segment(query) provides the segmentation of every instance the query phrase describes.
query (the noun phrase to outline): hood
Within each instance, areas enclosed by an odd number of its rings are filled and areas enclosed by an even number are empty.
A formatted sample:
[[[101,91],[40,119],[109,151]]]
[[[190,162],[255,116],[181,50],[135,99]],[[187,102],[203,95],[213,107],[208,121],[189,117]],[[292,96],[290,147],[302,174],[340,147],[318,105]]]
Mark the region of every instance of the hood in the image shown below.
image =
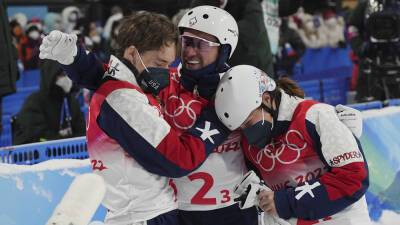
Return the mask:
[[[82,15],[78,7],[73,6],[69,6],[69,7],[64,8],[61,14],[62,24],[62,26],[65,32],[67,33],[71,33],[75,27],[78,21],[78,19],[82,17]],[[72,14],[75,14],[73,17]]]
[[[114,23],[122,19],[123,18],[123,14],[122,13],[118,13],[113,15],[108,18],[104,27],[103,33],[103,37],[108,40],[112,35],[111,34],[112,30],[113,32],[113,27]]]
[[[63,92],[62,91],[55,83],[56,76],[62,73],[64,73],[63,72],[60,66],[56,61],[50,60],[41,60],[40,67],[41,78],[40,87],[40,92],[46,96],[50,96],[51,94],[53,97],[60,96],[58,95],[63,96]]]

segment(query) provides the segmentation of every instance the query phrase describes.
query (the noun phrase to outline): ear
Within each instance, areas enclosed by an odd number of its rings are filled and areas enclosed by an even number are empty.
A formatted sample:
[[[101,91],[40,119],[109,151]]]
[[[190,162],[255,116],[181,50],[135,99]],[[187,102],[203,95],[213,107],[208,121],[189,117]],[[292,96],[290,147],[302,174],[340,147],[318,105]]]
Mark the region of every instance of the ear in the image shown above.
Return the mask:
[[[124,50],[124,54],[123,57],[128,60],[129,60],[133,65],[136,60],[137,50],[135,46],[132,45],[130,46]]]
[[[269,93],[268,92],[264,92],[262,96],[262,100],[263,104],[269,107],[270,107],[272,106],[271,97]]]

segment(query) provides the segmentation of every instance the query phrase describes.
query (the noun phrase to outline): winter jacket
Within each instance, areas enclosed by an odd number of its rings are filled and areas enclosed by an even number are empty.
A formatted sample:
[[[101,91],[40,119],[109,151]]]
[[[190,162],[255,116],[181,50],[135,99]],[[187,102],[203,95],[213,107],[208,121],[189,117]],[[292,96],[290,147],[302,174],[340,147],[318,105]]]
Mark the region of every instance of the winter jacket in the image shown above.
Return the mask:
[[[369,217],[366,202],[364,195],[369,185],[368,168],[360,143],[351,132],[337,117],[334,107],[324,104],[291,96],[282,91],[282,96],[277,121],[272,132],[272,142],[263,149],[253,147],[249,148],[247,141],[243,137],[243,147],[246,156],[257,168],[266,184],[274,191],[274,201],[278,215],[293,225],[318,224],[326,224],[338,225],[369,224]]]
[[[17,115],[17,119],[15,125],[15,130],[13,144],[20,144],[36,142],[46,140],[60,139],[69,137],[84,136],[85,134],[85,122],[83,114],[80,110],[79,102],[70,94],[65,95],[61,88],[55,85],[56,76],[62,73],[62,70],[56,62],[48,60],[41,62],[40,68],[41,70],[41,77],[40,90],[30,95],[26,100],[21,110]],[[64,97],[66,97],[70,114],[72,118],[71,123],[72,135],[62,136],[59,134],[61,113],[64,101]],[[64,121],[62,126],[65,126]]]

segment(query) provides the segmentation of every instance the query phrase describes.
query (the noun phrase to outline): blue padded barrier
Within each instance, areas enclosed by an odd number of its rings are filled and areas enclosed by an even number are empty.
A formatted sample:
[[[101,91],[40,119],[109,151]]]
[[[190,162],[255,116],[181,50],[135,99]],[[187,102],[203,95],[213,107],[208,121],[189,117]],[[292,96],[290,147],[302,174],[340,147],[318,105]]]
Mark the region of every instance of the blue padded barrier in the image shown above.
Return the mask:
[[[353,104],[348,105],[348,106],[356,109],[361,111],[365,110],[374,109],[381,109],[383,107],[383,103],[380,101],[372,101],[370,102],[369,102]]]
[[[396,98],[398,99],[388,99],[386,102],[387,105],[390,106],[400,106],[400,98]]]
[[[51,141],[29,144],[13,146],[6,147],[0,148],[0,163],[17,164],[23,164],[30,165],[52,159],[83,159],[88,158],[86,139],[85,137],[76,137],[78,138],[73,138]]]
[[[341,77],[337,78],[333,78],[323,79],[322,82],[322,86],[323,94],[322,101],[329,104],[333,105],[342,104],[346,104],[347,100],[347,92],[349,84],[349,80],[346,78]]]
[[[308,81],[299,81],[298,83],[300,87],[304,90],[306,99],[311,99],[317,101],[322,101],[322,99],[321,84],[319,80],[312,80]]]

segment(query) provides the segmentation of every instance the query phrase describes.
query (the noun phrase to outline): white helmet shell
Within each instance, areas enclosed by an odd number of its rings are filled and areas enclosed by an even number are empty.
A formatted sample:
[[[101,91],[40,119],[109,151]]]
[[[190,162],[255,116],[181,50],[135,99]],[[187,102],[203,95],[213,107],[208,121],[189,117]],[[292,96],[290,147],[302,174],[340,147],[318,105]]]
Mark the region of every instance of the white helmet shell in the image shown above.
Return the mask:
[[[226,72],[221,79],[216,92],[215,103],[215,107],[217,115],[224,125],[228,127],[230,130],[234,130],[241,126],[243,122],[247,119],[251,112],[257,108],[262,104],[262,94],[267,91],[272,91],[276,89],[276,82],[261,70],[253,66],[247,65],[239,65],[234,67],[233,67]]]
[[[230,57],[231,57],[237,45],[239,32],[238,30],[238,26],[234,18],[229,13],[222,9],[217,7],[211,6],[198,6],[188,11],[181,19],[178,25],[178,29],[187,28],[199,31],[215,36],[221,44],[227,44],[231,46]]]

